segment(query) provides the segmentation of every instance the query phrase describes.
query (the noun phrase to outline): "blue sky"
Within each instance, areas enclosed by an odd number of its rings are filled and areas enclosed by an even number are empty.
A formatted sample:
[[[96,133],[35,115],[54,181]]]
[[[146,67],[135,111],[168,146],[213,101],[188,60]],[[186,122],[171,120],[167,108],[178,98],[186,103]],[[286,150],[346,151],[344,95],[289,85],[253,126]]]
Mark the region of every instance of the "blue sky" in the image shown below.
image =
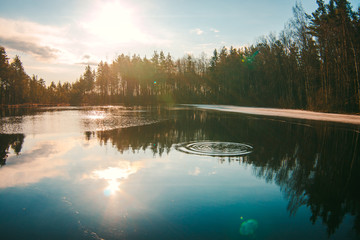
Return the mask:
[[[24,64],[26,72],[30,75],[35,74],[45,79],[48,84],[52,81],[73,82],[83,73],[86,64],[96,64],[101,60],[110,62],[119,54],[138,54],[142,57],[151,57],[154,51],[170,52],[175,59],[190,53],[197,57],[204,52],[209,58],[215,48],[228,47],[240,47],[253,44],[262,36],[267,35],[271,32],[278,34],[292,15],[292,8],[297,0],[196,0],[178,0],[174,1],[164,0],[27,0],[0,0],[0,45],[5,47],[10,58],[19,55]],[[317,6],[315,0],[299,0],[307,13],[313,12]],[[357,8],[359,4],[353,0],[352,5]]]

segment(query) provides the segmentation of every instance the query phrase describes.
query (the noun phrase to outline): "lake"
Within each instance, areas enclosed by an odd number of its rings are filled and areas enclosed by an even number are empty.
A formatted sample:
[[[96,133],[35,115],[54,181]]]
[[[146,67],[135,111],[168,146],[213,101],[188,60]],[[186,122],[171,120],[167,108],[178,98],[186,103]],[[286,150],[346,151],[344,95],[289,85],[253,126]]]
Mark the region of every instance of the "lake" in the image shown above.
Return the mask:
[[[59,107],[2,111],[0,121],[0,227],[1,239],[359,239],[360,228],[360,125],[218,111],[181,105],[172,107],[131,107],[117,106],[95,107]]]

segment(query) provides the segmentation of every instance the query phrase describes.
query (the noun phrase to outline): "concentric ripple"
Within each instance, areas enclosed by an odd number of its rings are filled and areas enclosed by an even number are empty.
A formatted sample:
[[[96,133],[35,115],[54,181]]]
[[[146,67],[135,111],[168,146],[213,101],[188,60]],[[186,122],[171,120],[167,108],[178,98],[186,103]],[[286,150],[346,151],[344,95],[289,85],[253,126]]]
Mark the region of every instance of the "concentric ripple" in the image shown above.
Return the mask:
[[[193,142],[181,144],[176,147],[176,149],[182,152],[193,154],[211,156],[241,156],[249,154],[252,152],[253,148],[252,146],[246,144],[233,142],[226,142],[206,141],[202,141],[200,142]]]

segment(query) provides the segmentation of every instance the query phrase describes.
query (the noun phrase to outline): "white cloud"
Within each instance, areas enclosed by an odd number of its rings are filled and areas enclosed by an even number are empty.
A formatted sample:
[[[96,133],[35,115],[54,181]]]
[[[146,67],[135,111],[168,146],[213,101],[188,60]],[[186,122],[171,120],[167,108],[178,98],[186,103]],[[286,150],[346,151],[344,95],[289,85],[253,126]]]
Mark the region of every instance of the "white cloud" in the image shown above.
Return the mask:
[[[0,37],[0,43],[7,47],[8,48],[20,51],[29,54],[33,55],[35,58],[41,61],[45,61],[52,60],[57,58],[57,54],[61,51],[60,50],[46,46],[42,46],[36,43],[30,41],[15,39],[8,38],[1,36]]]
[[[190,30],[191,33],[194,33],[198,35],[201,35],[205,32],[199,28],[194,29]]]
[[[199,28],[194,28],[196,29],[192,29],[191,28],[190,33],[198,34],[196,35],[201,35],[205,33],[205,31]],[[210,31],[214,33],[219,33],[220,31],[214,28],[210,28]]]
[[[81,29],[81,26],[74,24],[62,27],[45,25],[29,21],[0,18],[0,26],[2,26],[2,31],[0,31],[0,45],[4,46],[7,52],[12,52],[21,56],[24,54],[32,57],[36,61],[51,64],[60,64],[58,63],[69,65],[75,64],[94,65],[95,63],[100,61],[100,58],[90,53],[86,53],[89,49],[93,48],[84,29]],[[84,58],[84,56],[88,56],[91,58]]]
[[[46,62],[49,61],[53,61],[59,58],[63,51],[59,46],[68,42],[63,36],[66,31],[66,28],[55,27],[43,25],[37,23],[26,21],[0,18],[0,24],[2,27],[2,31],[0,31],[0,44],[4,45],[4,47],[31,55],[37,60]]]

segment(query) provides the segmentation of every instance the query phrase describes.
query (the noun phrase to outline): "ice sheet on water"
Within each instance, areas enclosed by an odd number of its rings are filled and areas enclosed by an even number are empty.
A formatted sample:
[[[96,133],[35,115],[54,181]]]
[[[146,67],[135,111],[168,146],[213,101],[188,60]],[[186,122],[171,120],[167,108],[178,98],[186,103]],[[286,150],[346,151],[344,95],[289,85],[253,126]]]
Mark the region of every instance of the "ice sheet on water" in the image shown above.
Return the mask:
[[[254,115],[271,116],[278,117],[291,118],[311,120],[324,121],[344,123],[360,125],[360,115],[342,114],[327,113],[308,111],[303,110],[287,109],[266,108],[250,107],[246,107],[226,105],[210,105],[195,104],[186,106],[193,106],[202,109],[232,112],[242,113]]]

